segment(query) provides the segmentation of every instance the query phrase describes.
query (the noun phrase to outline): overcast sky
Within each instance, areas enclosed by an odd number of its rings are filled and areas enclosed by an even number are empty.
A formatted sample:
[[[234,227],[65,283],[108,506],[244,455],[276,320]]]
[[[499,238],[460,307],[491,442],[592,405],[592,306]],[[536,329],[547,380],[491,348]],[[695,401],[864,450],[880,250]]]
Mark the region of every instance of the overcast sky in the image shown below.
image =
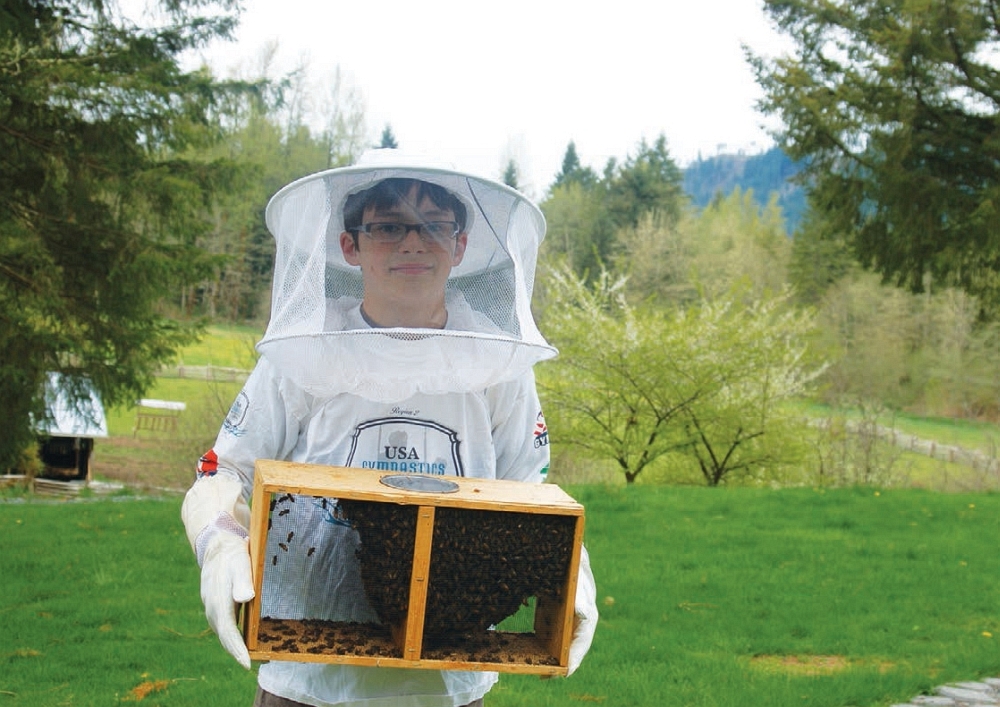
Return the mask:
[[[582,162],[600,171],[609,157],[625,158],[643,137],[651,142],[663,132],[673,157],[683,166],[698,156],[743,150],[754,154],[772,145],[754,104],[761,94],[744,59],[741,43],[772,57],[785,45],[766,20],[760,0],[714,0],[678,1],[618,0],[607,3],[584,3],[559,0],[503,0],[494,4],[461,0],[379,1],[305,0],[247,0],[236,43],[218,45],[200,55],[222,75],[236,65],[250,65],[269,41],[278,42],[278,67],[290,68],[305,58],[316,81],[329,81],[337,68],[362,98],[373,143],[388,122],[402,148],[442,155],[458,168],[498,178],[510,156],[519,164],[523,189],[540,198],[560,167],[567,144],[573,139]]]

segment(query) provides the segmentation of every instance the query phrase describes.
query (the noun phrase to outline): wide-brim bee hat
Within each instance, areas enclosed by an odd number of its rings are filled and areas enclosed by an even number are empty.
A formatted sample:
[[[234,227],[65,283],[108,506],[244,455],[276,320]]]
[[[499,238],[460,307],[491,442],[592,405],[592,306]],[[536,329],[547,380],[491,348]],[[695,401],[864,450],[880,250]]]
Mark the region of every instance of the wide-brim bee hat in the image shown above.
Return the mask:
[[[402,400],[416,393],[468,392],[523,375],[535,363],[556,354],[537,329],[530,310],[538,247],[545,234],[545,220],[537,206],[519,192],[499,182],[450,168],[441,162],[392,150],[376,150],[366,153],[357,164],[309,175],[282,188],[270,200],[264,217],[277,245],[269,325],[257,350],[274,365],[313,395],[349,393],[377,400]],[[344,230],[344,206],[349,197],[391,178],[417,179],[444,187],[465,205],[468,242],[462,262],[451,271],[446,290],[448,324],[445,329],[372,328],[358,314],[363,291],[361,271],[344,260],[339,237]]]

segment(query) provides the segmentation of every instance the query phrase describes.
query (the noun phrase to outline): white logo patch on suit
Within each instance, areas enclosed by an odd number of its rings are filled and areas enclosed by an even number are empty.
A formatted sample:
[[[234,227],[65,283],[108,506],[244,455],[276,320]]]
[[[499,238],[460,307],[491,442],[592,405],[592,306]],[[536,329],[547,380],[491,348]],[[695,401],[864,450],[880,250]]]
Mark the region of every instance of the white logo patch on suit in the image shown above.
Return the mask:
[[[390,417],[371,420],[358,425],[353,436],[346,465],[377,470],[443,475],[465,476],[459,449],[460,442],[455,431],[433,421],[402,417]]]

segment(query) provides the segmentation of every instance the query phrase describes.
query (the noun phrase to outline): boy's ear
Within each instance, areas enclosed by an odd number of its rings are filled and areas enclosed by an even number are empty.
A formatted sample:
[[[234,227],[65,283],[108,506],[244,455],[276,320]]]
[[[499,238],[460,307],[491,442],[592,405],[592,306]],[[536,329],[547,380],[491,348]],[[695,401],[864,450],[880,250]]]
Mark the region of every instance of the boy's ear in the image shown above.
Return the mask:
[[[340,244],[345,261],[349,264],[355,266],[360,265],[358,254],[357,244],[353,235],[349,232],[345,231],[340,234]]]
[[[468,234],[464,232],[460,232],[456,238],[455,250],[453,256],[452,267],[456,266],[460,264],[464,256],[464,253],[466,249],[468,240]]]

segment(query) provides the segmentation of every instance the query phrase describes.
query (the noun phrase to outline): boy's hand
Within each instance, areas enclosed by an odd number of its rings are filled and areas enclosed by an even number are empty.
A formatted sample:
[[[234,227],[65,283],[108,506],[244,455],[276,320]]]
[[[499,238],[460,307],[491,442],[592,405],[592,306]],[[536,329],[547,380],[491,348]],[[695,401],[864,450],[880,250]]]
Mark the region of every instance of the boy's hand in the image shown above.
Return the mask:
[[[250,657],[236,622],[236,604],[248,601],[255,595],[253,586],[247,540],[224,531],[216,534],[209,543],[204,555],[201,576],[201,596],[209,624],[218,637],[223,647],[247,670],[251,667]]]
[[[236,623],[236,604],[249,601],[254,595],[246,528],[249,524],[249,509],[242,497],[242,486],[237,479],[219,473],[198,479],[186,495],[181,512],[187,535],[201,568],[201,596],[209,624],[226,650],[246,669],[250,668],[249,654]]]

